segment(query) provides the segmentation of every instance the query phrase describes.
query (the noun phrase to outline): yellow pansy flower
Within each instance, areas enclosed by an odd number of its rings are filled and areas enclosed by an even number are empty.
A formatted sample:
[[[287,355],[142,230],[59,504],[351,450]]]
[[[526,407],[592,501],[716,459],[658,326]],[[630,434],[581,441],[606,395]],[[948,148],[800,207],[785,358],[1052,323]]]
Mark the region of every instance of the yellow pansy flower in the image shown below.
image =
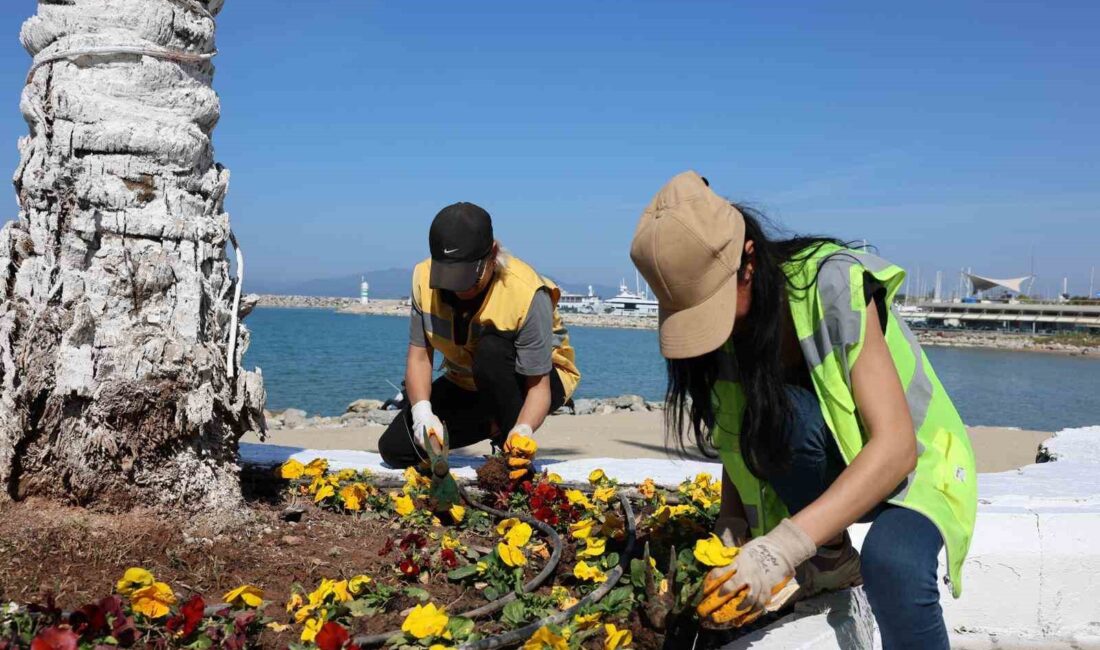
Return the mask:
[[[546,479],[549,482],[555,484],[560,484],[563,482],[563,478],[559,474],[551,472],[547,474]]]
[[[352,469],[343,469],[336,473],[335,478],[338,481],[349,481],[356,478],[357,474],[356,470]]]
[[[456,504],[449,509],[449,512],[452,518],[455,523],[460,523],[465,519],[466,510],[464,506],[458,505]]]
[[[354,595],[359,595],[365,591],[368,585],[372,582],[372,577],[365,575],[356,575],[349,580],[347,587],[349,592]]]
[[[498,543],[497,550],[499,556],[506,565],[512,567],[517,567],[526,565],[526,558],[521,548],[502,542]]]
[[[591,534],[595,524],[595,520],[589,518],[585,518],[577,521],[569,526],[571,536],[576,539],[587,539]]]
[[[712,485],[714,482],[712,475],[706,472],[698,473],[693,482],[697,486],[702,488],[706,488]]]
[[[449,619],[444,610],[436,607],[432,602],[425,605],[417,605],[404,621],[401,630],[418,640],[439,636],[443,633],[447,626]]]
[[[333,497],[335,494],[335,490],[333,486],[328,484],[326,484],[317,490],[314,496],[314,502],[318,503],[327,498]]]
[[[590,581],[598,583],[606,582],[607,578],[606,574],[597,567],[589,565],[585,561],[580,561],[575,565],[573,573],[575,577],[581,580]]]
[[[294,611],[302,607],[305,603],[300,593],[294,592],[291,596],[286,605],[285,609],[287,613]]]
[[[656,486],[652,478],[646,478],[645,480],[639,488],[639,492],[645,499],[652,499],[656,492]]]
[[[367,489],[365,484],[361,483],[353,483],[341,489],[340,496],[344,503],[344,507],[349,510],[357,511],[361,510],[364,501],[367,495]]]
[[[238,605],[243,604],[249,607],[259,607],[263,601],[263,591],[257,587],[250,585],[243,585],[227,593],[223,597],[223,601],[231,605]]]
[[[533,531],[529,524],[522,522],[511,527],[507,532],[504,537],[505,542],[509,545],[522,548],[530,541]]]
[[[586,615],[575,615],[572,622],[580,629],[586,629],[594,626],[598,623],[601,616],[601,613],[597,611]]]
[[[475,566],[476,570],[478,574],[483,574],[488,570],[488,566],[487,562],[483,561],[478,561]]]
[[[290,625],[280,623],[276,621],[272,621],[267,623],[266,627],[277,633],[281,633],[285,631],[290,628]]]
[[[136,590],[131,595],[131,603],[134,611],[143,615],[150,619],[157,619],[169,614],[170,606],[176,603],[176,598],[168,584],[161,582],[154,583]]]
[[[495,529],[498,535],[503,536],[514,526],[521,522],[515,518],[506,518],[498,523]]]
[[[597,468],[590,473],[588,479],[592,484],[596,484],[607,477],[603,469]]]
[[[581,557],[598,557],[604,554],[606,549],[606,539],[598,537],[589,537],[585,539],[586,547],[584,550],[577,552],[577,555]]]
[[[137,567],[127,568],[123,576],[117,583],[116,588],[117,592],[128,597],[137,589],[151,585],[156,581],[152,573],[145,569]]]
[[[632,634],[629,629],[619,629],[613,624],[608,623],[604,626],[606,637],[604,643],[604,650],[616,650],[620,648],[625,648],[632,643]]]
[[[318,477],[324,474],[328,468],[328,460],[321,458],[316,458],[306,465],[303,469],[303,474],[312,477]]]
[[[568,501],[572,505],[580,505],[586,509],[590,509],[593,507],[587,496],[579,490],[566,490],[565,495]]]
[[[566,639],[550,630],[546,625],[538,629],[525,643],[522,647],[522,650],[568,650],[568,646]]]
[[[397,514],[403,517],[412,514],[415,509],[412,499],[410,497],[396,493],[391,493],[390,496],[394,503],[394,507]]]
[[[713,567],[724,567],[729,565],[738,554],[739,549],[730,547],[726,547],[718,537],[712,533],[707,539],[697,541],[694,548],[694,556],[696,560],[705,565]]]
[[[308,643],[312,643],[315,639],[325,621],[322,617],[305,619],[303,630],[300,637],[301,641]]]
[[[604,487],[602,488],[597,488],[593,493],[593,497],[596,501],[606,503],[615,496],[616,491],[614,487]]]
[[[300,478],[305,474],[305,466],[300,462],[294,459],[289,459],[280,466],[279,474],[281,478],[292,480]]]

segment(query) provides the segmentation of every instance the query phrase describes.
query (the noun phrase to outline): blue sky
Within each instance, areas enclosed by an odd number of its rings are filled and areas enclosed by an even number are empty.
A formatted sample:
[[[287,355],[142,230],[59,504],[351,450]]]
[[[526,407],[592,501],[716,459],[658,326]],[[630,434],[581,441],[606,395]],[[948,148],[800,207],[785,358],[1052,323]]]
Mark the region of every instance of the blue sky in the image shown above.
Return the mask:
[[[757,205],[791,230],[867,239],[885,256],[927,276],[939,268],[950,275],[966,264],[989,276],[1026,274],[1033,250],[1041,288],[1052,290],[1069,274],[1071,291],[1085,292],[1091,266],[1100,266],[1100,38],[1100,2],[741,3],[727,2],[370,2],[363,0],[229,0],[219,20],[216,87],[223,100],[223,118],[214,136],[218,159],[233,171],[228,208],[253,276],[268,280],[307,279],[410,265],[426,255],[427,227],[438,208],[458,200],[477,201],[493,214],[498,235],[517,254],[566,280],[611,284],[630,271],[628,244],[639,213],[664,180],[687,167],[699,170],[725,195]],[[29,59],[17,42],[18,25],[36,9],[32,0],[8,1],[0,25],[0,169],[15,170],[17,137],[26,132],[17,103]],[[5,215],[17,213],[13,193]]]

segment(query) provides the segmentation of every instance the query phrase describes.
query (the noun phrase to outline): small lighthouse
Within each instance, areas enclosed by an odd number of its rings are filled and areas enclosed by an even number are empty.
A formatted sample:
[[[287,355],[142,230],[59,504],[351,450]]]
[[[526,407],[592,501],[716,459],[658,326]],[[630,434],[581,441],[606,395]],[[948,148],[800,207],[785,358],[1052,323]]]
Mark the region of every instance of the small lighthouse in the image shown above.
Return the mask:
[[[361,275],[360,294],[360,304],[365,305],[370,304],[369,295],[369,283]]]

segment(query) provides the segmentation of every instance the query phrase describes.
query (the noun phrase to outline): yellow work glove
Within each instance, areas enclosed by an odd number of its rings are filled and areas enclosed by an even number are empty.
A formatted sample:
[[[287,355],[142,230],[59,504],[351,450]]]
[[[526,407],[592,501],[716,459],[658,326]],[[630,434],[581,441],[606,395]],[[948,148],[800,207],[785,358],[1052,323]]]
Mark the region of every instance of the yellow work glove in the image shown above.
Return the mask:
[[[517,424],[507,436],[504,446],[504,451],[510,471],[509,475],[512,480],[523,478],[529,471],[531,462],[538,448],[537,444],[532,437],[533,433],[532,428],[526,424]]]
[[[752,540],[745,544],[729,566],[713,569],[704,580],[704,597],[696,609],[701,621],[707,627],[738,627],[750,623],[763,614],[775,595],[780,593],[794,575],[796,567],[816,553],[816,546],[811,538],[789,519],[783,519],[778,526],[766,535]]]

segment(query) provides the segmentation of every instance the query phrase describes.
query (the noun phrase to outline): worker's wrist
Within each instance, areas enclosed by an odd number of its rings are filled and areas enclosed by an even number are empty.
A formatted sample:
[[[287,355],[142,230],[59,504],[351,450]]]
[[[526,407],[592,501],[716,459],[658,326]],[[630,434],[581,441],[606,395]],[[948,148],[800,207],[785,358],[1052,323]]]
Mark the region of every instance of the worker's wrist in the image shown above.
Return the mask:
[[[522,435],[530,438],[533,434],[533,430],[531,426],[525,423],[521,423],[515,425],[509,435]]]
[[[414,422],[422,422],[433,415],[432,407],[430,401],[426,400],[422,400],[413,404],[411,411],[412,418]]]

